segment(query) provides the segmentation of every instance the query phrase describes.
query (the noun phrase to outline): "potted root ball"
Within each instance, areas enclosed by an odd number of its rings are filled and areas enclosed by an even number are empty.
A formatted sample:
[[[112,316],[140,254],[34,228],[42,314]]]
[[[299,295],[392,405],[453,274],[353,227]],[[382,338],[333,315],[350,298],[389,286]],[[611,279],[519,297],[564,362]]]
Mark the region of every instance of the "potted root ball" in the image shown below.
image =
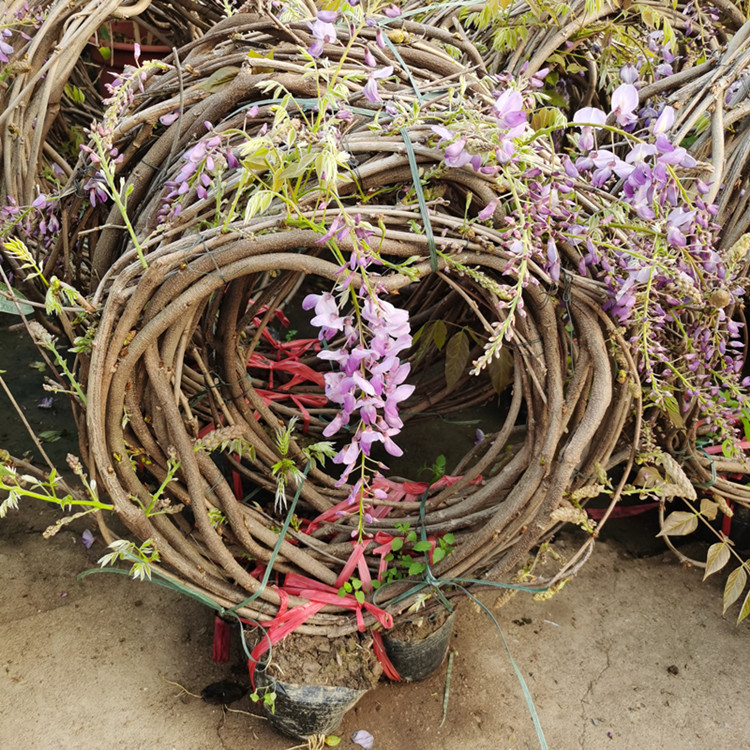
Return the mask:
[[[382,632],[382,642],[386,655],[401,679],[408,682],[424,680],[434,673],[443,662],[448,651],[455,621],[455,610],[442,609],[420,617],[416,616],[409,619],[399,619],[391,630]]]
[[[260,662],[255,670],[251,669],[255,690],[251,698],[260,704],[272,725],[281,732],[292,737],[304,739],[316,735],[326,735],[335,732],[345,715],[378,681],[383,669],[374,654],[370,639],[359,633],[335,638],[292,633],[275,645],[265,663]]]

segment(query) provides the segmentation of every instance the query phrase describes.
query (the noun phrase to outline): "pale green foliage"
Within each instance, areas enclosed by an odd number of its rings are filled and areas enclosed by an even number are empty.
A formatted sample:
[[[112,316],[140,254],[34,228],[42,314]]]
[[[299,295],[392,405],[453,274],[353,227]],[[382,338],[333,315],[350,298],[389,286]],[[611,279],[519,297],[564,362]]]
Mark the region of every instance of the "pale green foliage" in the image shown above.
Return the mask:
[[[73,346],[68,350],[75,353],[82,353],[86,354],[91,352],[93,347],[93,342],[96,334],[97,326],[92,324],[86,331],[85,336],[78,336],[74,338]]]
[[[249,696],[252,701],[256,703],[261,702],[266,706],[271,713],[275,713],[275,703],[277,695],[271,685],[257,689]]]
[[[56,364],[68,380],[71,386],[72,390],[66,392],[78,398],[81,404],[85,406],[87,402],[87,398],[81,386],[73,373],[70,369],[67,362],[58,350],[56,344],[56,338],[40,324],[35,321],[28,323],[28,329],[36,344],[41,347],[52,353],[54,359]]]
[[[168,451],[167,468],[166,474],[161,484],[152,495],[148,506],[144,506],[138,497],[131,496],[132,499],[139,504],[147,517],[150,517],[166,513],[173,513],[178,512],[184,507],[180,504],[173,507],[169,498],[163,496],[169,484],[175,480],[175,476],[182,463],[176,459],[174,449],[170,447]]]
[[[245,221],[266,213],[277,205],[280,211],[284,205],[291,216],[306,193],[314,187],[322,191],[330,198],[338,195],[339,186],[351,181],[349,166],[350,154],[340,149],[336,136],[332,129],[323,127],[322,115],[306,111],[282,85],[271,80],[259,86],[267,96],[280,101],[271,108],[274,114],[273,124],[264,135],[250,138],[239,147],[242,169],[237,190],[224,219],[224,227],[236,219],[241,210]],[[337,109],[348,96],[348,89],[340,82],[335,82],[333,72],[323,68],[315,69],[320,89],[318,105],[320,112]],[[311,57],[309,65],[316,65]]]
[[[247,457],[251,462],[255,462],[255,448],[244,435],[244,429],[240,426],[231,425],[213,430],[194,442],[194,451],[202,449],[210,453],[216,451],[225,452],[236,455],[240,458]]]
[[[302,448],[302,452],[309,461],[311,469],[314,469],[318,463],[323,467],[326,458],[332,458],[338,453],[332,441],[320,441]]]
[[[130,574],[133,578],[141,580],[151,580],[152,574],[151,565],[161,559],[155,545],[154,540],[149,538],[139,545],[127,540],[116,540],[107,547],[113,551],[99,558],[98,564],[102,567],[115,564],[121,560],[132,563]]]
[[[89,483],[83,472],[79,461],[71,456],[71,466],[80,477],[86,491],[86,496],[61,491],[63,482],[55,470],[51,471],[46,477],[23,474],[19,475],[16,469],[8,463],[0,461],[0,492],[5,493],[6,497],[0,505],[0,518],[4,518],[11,509],[17,510],[21,498],[40,500],[56,505],[63,511],[69,511],[76,507],[81,507],[85,509],[60,520],[44,532],[45,537],[53,536],[64,525],[96,510],[112,510],[113,506],[99,500],[94,482]]]
[[[208,509],[208,515],[209,521],[212,527],[216,528],[226,523],[227,519],[226,516],[217,508],[213,507]]]
[[[284,426],[279,428],[276,433],[276,447],[281,457],[280,461],[276,462],[271,468],[272,475],[276,480],[276,486],[274,508],[278,512],[285,512],[287,505],[286,487],[289,483],[296,488],[304,479],[302,472],[298,469],[294,460],[288,457],[293,432],[297,421],[297,417],[292,417]]]

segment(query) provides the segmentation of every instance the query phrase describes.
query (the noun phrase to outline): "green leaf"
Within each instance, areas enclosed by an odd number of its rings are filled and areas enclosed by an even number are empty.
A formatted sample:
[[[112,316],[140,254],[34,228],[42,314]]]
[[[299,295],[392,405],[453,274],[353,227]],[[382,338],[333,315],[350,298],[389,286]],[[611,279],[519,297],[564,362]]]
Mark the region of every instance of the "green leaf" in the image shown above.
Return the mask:
[[[325,744],[328,746],[334,747],[340,744],[341,741],[341,737],[334,735],[328,735],[325,739]]]
[[[703,580],[724,567],[730,559],[730,552],[727,541],[719,543],[713,544],[709,547],[707,554],[705,572]]]
[[[432,329],[432,338],[439,352],[444,347],[447,336],[447,327],[444,321],[440,320],[434,322]]]
[[[463,330],[452,336],[446,348],[445,367],[445,377],[448,388],[451,388],[457,384],[465,372],[469,359],[470,350],[468,337]]]
[[[418,364],[425,356],[434,339],[433,333],[436,323],[437,322],[431,322],[420,329],[420,337],[419,346],[415,355],[414,364]],[[413,340],[413,344],[416,344],[416,336]]]
[[[39,433],[38,435],[39,439],[43,442],[55,442],[61,439],[62,435],[62,432],[57,430],[47,430]]]
[[[392,542],[391,548],[393,552],[400,550],[403,546],[403,539],[399,538],[394,538]]]
[[[538,131],[544,129],[553,129],[563,127],[567,122],[567,118],[558,107],[542,107],[534,113],[531,119],[531,126],[533,130]]]
[[[492,386],[496,393],[500,394],[510,385],[514,382],[514,362],[513,355],[510,351],[503,347],[500,351],[497,356],[493,357],[488,364],[487,370],[491,380]]]
[[[747,575],[745,571],[744,564],[729,574],[725,587],[723,597],[723,613],[725,613],[730,606],[736,602],[745,586],[747,581]]]
[[[442,539],[446,544],[450,545],[454,544],[455,540],[454,534],[449,532],[445,534],[442,538]]]
[[[736,453],[736,450],[733,441],[729,438],[725,439],[721,445],[722,453],[724,457],[730,459],[734,457]]]
[[[245,221],[247,221],[259,214],[263,214],[269,207],[273,197],[273,192],[266,190],[260,190],[249,199],[245,214]]]
[[[657,537],[670,535],[675,536],[686,535],[692,533],[698,527],[698,520],[695,513],[683,511],[674,511],[664,520],[661,531],[657,535]]]
[[[425,568],[424,563],[418,562],[414,562],[409,565],[408,571],[408,576],[415,576],[420,574],[424,572]]]
[[[359,604],[364,604],[365,600],[365,595],[363,591],[359,590],[357,590],[354,594],[355,598]]]
[[[293,162],[285,167],[278,173],[278,177],[287,180],[296,178],[304,174],[311,166],[317,155],[313,152],[308,154],[301,156],[299,160]]]
[[[98,52],[105,61],[110,61],[112,51],[110,47],[103,46],[98,48]]]
[[[416,531],[411,531],[407,534],[406,538],[408,542],[415,542],[417,538],[417,534]]]
[[[0,283],[0,291],[10,294],[17,299],[19,303],[18,308],[13,300],[8,299],[4,296],[0,296],[0,313],[5,313],[19,315],[19,306],[24,315],[29,315],[33,314],[33,307],[24,303],[21,301],[27,299],[21,293],[14,289],[9,289],[4,283]]]
[[[671,423],[678,429],[685,429],[685,423],[680,409],[676,399],[672,396],[668,396],[663,399],[664,408]]]
[[[207,91],[217,91],[227,87],[234,79],[240,71],[239,66],[222,66],[213,73],[203,82],[197,87]]]
[[[750,614],[750,591],[744,601],[742,606],[737,620],[737,625]]]
[[[438,547],[434,550],[432,559],[433,563],[437,563],[444,558],[446,554],[446,550],[442,547]]]
[[[426,541],[421,541],[415,544],[413,548],[415,552],[422,552],[429,551],[432,546],[430,541],[424,540]]]

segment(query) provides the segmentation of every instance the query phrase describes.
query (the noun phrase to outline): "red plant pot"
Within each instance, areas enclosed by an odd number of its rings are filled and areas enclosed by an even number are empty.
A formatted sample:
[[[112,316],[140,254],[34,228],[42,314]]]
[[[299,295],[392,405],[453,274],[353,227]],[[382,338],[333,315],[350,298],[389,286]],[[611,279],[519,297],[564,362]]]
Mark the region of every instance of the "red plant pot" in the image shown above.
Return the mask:
[[[138,65],[135,56],[136,31],[134,22],[122,20],[106,25],[110,40],[94,37],[89,40],[90,56],[93,61],[101,66],[102,70],[98,80],[99,91],[105,96],[109,94],[105,85],[112,82],[121,75],[125,67]],[[170,53],[171,47],[164,45],[147,43],[153,36],[140,26],[140,38],[147,41],[140,43],[140,62],[164,58]],[[101,52],[109,48],[109,55]]]

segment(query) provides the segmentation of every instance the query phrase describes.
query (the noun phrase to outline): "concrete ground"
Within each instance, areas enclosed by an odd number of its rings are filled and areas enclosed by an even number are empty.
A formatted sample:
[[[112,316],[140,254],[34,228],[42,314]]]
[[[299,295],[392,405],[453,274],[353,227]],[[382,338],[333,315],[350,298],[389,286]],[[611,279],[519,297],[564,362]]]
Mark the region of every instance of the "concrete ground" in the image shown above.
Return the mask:
[[[51,509],[27,504],[0,523],[0,748],[95,750],[109,749],[192,750],[283,750],[300,744],[275,733],[247,697],[226,707],[205,704],[198,696],[204,686],[221,679],[247,680],[236,642],[228,665],[211,662],[212,614],[196,603],[155,585],[105,573],[76,580],[76,573],[94,566],[105,550],[100,540],[88,551],[80,542],[81,527],[64,531],[47,542],[40,534],[53,517]],[[721,576],[702,584],[699,571],[681,568],[669,553],[637,559],[622,542],[602,542],[580,574],[548,602],[535,602],[522,593],[494,612],[533,697],[549,747],[557,750],[746,748],[750,743],[750,714],[747,710],[748,623],[735,627],[736,612],[721,616]],[[420,750],[534,748],[540,747],[512,665],[492,621],[468,603],[460,607],[452,647],[455,652],[446,720],[440,727],[447,664],[421,684],[379,684],[344,718],[339,748],[354,748],[351,733],[363,728],[375,736],[374,750]],[[484,594],[484,601],[491,607],[496,597]]]

